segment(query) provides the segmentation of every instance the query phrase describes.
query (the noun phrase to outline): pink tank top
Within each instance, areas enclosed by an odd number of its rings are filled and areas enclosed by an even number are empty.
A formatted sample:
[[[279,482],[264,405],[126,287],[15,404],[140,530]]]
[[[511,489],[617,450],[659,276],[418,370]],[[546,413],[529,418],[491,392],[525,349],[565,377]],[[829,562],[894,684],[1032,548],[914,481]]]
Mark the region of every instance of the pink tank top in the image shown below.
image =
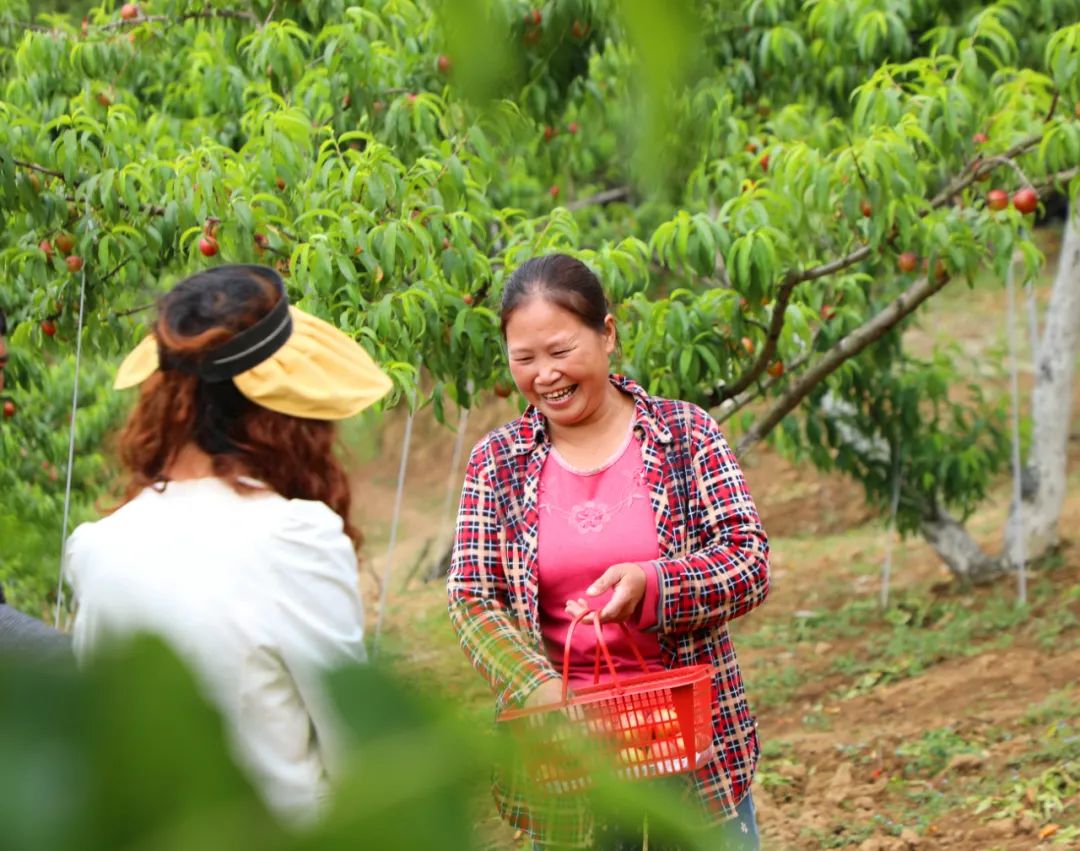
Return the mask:
[[[650,670],[663,670],[656,633],[642,631],[656,623],[658,583],[655,569],[646,563],[659,557],[657,528],[644,475],[640,440],[630,429],[626,443],[606,465],[586,472],[572,468],[553,448],[542,468],[539,489],[538,577],[540,621],[546,652],[558,670],[562,670],[564,644],[571,618],[564,609],[567,599],[585,598],[598,611],[611,598],[612,590],[590,599],[584,590],[610,566],[624,562],[642,563],[647,581],[645,594],[636,614],[627,622],[632,639],[644,657]],[[578,624],[572,638],[569,684],[572,688],[592,684],[596,638],[591,624]],[[615,623],[603,624],[603,633],[619,674],[629,676],[642,671],[621,629]],[[605,663],[601,669],[600,683],[612,677]]]

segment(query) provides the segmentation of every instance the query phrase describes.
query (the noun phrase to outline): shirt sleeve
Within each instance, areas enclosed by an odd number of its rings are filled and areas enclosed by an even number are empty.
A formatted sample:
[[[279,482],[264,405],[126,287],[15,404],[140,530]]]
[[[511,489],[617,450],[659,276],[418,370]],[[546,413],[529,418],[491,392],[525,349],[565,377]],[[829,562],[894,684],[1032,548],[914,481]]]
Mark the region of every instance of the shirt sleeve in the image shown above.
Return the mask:
[[[687,533],[693,540],[706,542],[702,548],[677,558],[662,558],[652,562],[659,579],[658,628],[663,633],[682,633],[711,628],[745,614],[763,602],[769,590],[769,547],[767,537],[745,480],[732,451],[713,419],[700,408],[695,414],[691,442],[694,451],[688,476],[692,476],[694,486],[690,501]]]
[[[276,621],[278,651],[296,686],[314,727],[325,766],[331,775],[338,773],[341,757],[346,744],[342,724],[322,685],[322,678],[328,670],[365,661],[363,609],[358,587],[357,559],[351,540],[345,535],[341,518],[322,502],[291,500],[283,521],[273,536],[272,545],[277,578]]]
[[[495,692],[500,706],[519,705],[544,681],[561,678],[546,656],[526,640],[506,608],[509,598],[501,545],[504,534],[497,506],[497,496],[485,467],[485,451],[482,443],[474,450],[466,470],[457,519],[455,541],[447,583],[450,619],[462,646],[471,663],[484,677]]]

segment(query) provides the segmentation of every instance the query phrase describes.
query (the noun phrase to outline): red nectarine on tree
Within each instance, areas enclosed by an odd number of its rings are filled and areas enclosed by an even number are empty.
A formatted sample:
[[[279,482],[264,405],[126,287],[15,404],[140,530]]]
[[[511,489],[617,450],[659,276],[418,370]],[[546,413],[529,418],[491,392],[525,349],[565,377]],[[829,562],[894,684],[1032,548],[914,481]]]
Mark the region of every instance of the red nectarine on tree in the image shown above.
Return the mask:
[[[1038,206],[1038,195],[1036,191],[1028,186],[1017,191],[1013,194],[1012,203],[1016,210],[1023,214],[1030,214],[1035,212]]]
[[[986,198],[987,206],[991,209],[997,211],[1005,209],[1008,205],[1009,201],[1008,193],[1000,189],[993,189],[988,192]]]
[[[909,273],[915,270],[918,264],[918,259],[917,255],[907,250],[899,255],[897,263],[901,272],[905,273]]]

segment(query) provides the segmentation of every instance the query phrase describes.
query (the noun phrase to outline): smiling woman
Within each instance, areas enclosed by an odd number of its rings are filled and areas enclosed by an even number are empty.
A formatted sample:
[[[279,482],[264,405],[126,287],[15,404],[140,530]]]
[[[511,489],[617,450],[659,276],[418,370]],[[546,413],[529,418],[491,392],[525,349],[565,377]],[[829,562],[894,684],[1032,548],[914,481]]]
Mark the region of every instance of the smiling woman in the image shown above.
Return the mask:
[[[710,753],[715,755],[686,780],[694,784],[707,817],[707,843],[739,850],[759,847],[750,792],[759,747],[726,623],[762,603],[768,591],[768,543],[752,499],[731,450],[708,413],[689,403],[653,397],[631,379],[609,373],[609,360],[617,345],[617,330],[600,282],[586,265],[567,255],[556,254],[529,260],[509,278],[502,296],[502,329],[513,379],[530,405],[521,417],[487,434],[474,449],[465,476],[448,587],[451,618],[469,659],[494,688],[499,707],[558,705],[562,698],[562,676],[557,669],[573,618],[590,609],[600,621],[617,673],[641,671],[636,652],[651,671],[705,664],[716,669]],[[641,836],[620,836],[612,828],[600,842],[585,799],[552,807],[523,795],[517,778],[502,778],[496,788],[496,800],[505,818],[543,844],[610,849],[641,846]],[[570,639],[567,686],[575,688],[594,683],[593,644],[584,629]]]

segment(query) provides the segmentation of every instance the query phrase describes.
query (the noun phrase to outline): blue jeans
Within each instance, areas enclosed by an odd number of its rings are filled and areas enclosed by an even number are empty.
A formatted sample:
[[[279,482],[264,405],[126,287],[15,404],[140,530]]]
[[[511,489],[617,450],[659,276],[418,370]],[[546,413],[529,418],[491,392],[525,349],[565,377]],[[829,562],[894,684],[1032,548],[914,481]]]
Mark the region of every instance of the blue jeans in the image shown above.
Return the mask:
[[[756,812],[751,795],[747,794],[737,807],[732,818],[707,828],[701,833],[702,846],[713,851],[760,851],[760,840],[756,818]],[[597,827],[596,841],[591,851],[640,851],[644,844],[644,829],[639,829],[630,833],[610,831],[603,825]],[[650,830],[648,847],[650,851],[679,851],[678,847],[664,842],[662,838],[654,836]],[[534,851],[554,851],[558,846],[534,843]]]

